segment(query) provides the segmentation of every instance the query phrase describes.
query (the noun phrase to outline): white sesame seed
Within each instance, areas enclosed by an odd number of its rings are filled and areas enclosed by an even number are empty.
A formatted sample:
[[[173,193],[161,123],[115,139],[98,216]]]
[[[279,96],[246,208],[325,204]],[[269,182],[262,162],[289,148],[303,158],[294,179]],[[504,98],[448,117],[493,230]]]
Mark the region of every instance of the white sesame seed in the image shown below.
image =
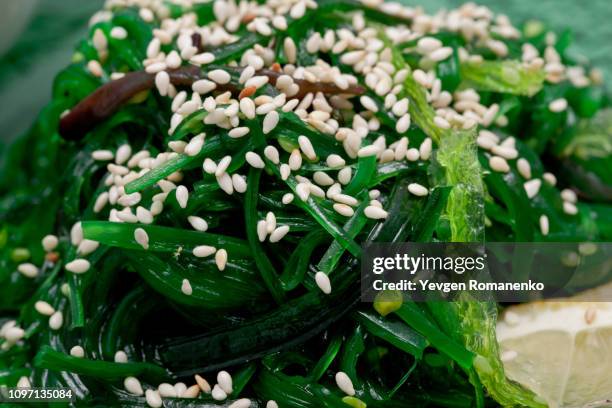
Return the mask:
[[[499,156],[492,156],[489,160],[489,165],[493,171],[498,172],[506,173],[510,171],[510,167],[505,159]]]
[[[110,36],[115,39],[122,40],[127,38],[128,34],[128,33],[123,27],[117,26],[112,28],[110,32]]]
[[[265,164],[261,157],[256,153],[251,151],[250,151],[245,154],[245,158],[248,164],[255,168],[259,168],[260,169],[265,167]]]
[[[342,169],[338,172],[338,181],[343,185],[347,185],[350,181],[352,177],[352,171],[351,167],[347,166]]]
[[[77,346],[73,346],[70,350],[70,355],[75,357],[82,358],[85,356],[85,352],[82,346],[76,345]]]
[[[175,398],[178,396],[176,390],[172,384],[166,383],[160,383],[158,387],[158,391],[161,397],[164,397]],[[185,278],[183,282],[187,281]]]
[[[375,113],[378,112],[378,107],[374,100],[370,97],[366,95],[362,95],[360,98],[360,102],[363,106],[367,110]]]
[[[189,280],[188,279],[184,279],[182,280],[181,289],[182,293],[188,296],[192,295],[193,291]]]
[[[242,398],[235,401],[227,407],[230,408],[249,408],[251,405],[251,400],[247,398]]]
[[[36,311],[42,315],[49,316],[53,315],[55,313],[55,309],[47,302],[43,301],[37,301],[34,305]]]
[[[442,43],[439,39],[432,37],[424,37],[419,39],[417,43],[417,50],[422,54],[429,54],[434,51],[442,47]]]
[[[531,179],[533,180],[526,181],[523,185],[523,186],[528,197],[531,198],[535,197],[538,193],[542,184],[540,179]]]
[[[246,192],[247,188],[247,183],[244,176],[237,174],[233,174],[232,177],[232,181],[234,190],[238,193],[242,193]]]
[[[3,327],[3,335],[6,340],[12,343],[15,343],[21,339],[25,336],[25,332],[22,328],[18,327],[11,327],[5,328],[3,324],[2,329]],[[14,321],[11,322],[14,323]]]
[[[165,71],[161,71],[156,74],[155,79],[155,84],[158,91],[161,96],[167,96],[169,88],[170,83],[170,79],[169,74]]]
[[[226,84],[230,82],[231,78],[230,74],[226,71],[221,69],[216,69],[211,71],[207,73],[207,75],[209,79],[219,84]]]
[[[408,191],[412,194],[418,196],[424,196],[428,195],[428,189],[422,185],[417,183],[412,183],[408,185]]]
[[[90,263],[88,260],[79,258],[67,263],[65,266],[65,269],[73,273],[79,274],[87,272],[90,268]]]
[[[240,111],[249,119],[251,119],[255,118],[256,114],[256,110],[254,101],[250,98],[242,98],[239,102]]]
[[[61,311],[56,311],[49,319],[49,327],[53,330],[58,330],[62,327],[63,323],[63,315]]]
[[[277,111],[271,111],[265,115],[263,122],[263,133],[266,134],[270,133],[278,124],[280,119],[279,115]]]
[[[552,186],[555,186],[557,182],[557,180],[553,173],[547,172],[543,174],[543,178],[546,182]]]
[[[192,89],[194,93],[195,92],[201,95],[207,94],[215,89],[216,89],[217,84],[215,82],[204,79],[200,79],[202,80],[195,81],[192,85]]]
[[[93,209],[94,213],[98,213],[103,210],[106,205],[107,205],[109,198],[109,193],[105,191],[100,194],[96,199],[94,203]]]
[[[121,196],[117,201],[119,204],[125,207],[130,207],[135,205],[139,203],[141,199],[141,194],[137,192],[129,194],[126,194]]]
[[[560,99],[556,99],[549,103],[548,107],[551,112],[557,113],[565,111],[567,109],[568,103],[566,99],[564,98],[558,98]]]
[[[176,190],[175,193],[176,199],[179,205],[183,209],[187,207],[187,205],[189,197],[189,193],[186,187],[182,185],[179,185]]]
[[[208,224],[203,218],[196,216],[188,216],[187,218],[189,223],[195,230],[203,232],[207,230],[208,228]]]
[[[227,155],[222,158],[217,165],[217,167],[215,171],[215,176],[219,177],[220,176],[224,174],[227,170],[230,164],[231,164],[232,158],[231,156]]]
[[[445,60],[450,57],[453,53],[453,48],[449,47],[443,47],[430,53],[428,57],[433,61],[435,62],[439,62]]]
[[[108,42],[104,32],[100,29],[99,28],[94,31],[92,42],[94,46],[98,52],[104,51],[106,50],[108,46]]]
[[[255,87],[257,89],[267,84],[269,80],[268,76],[254,76],[247,80],[245,84],[245,88],[251,87]]]
[[[278,404],[273,400],[267,401],[266,408],[279,408]]]
[[[227,395],[223,389],[217,384],[216,383],[212,390],[211,395],[214,400],[221,401],[227,399]]]
[[[259,241],[261,242],[265,241],[266,238],[268,233],[267,228],[267,224],[265,220],[259,220],[256,228]]]
[[[308,184],[309,183],[298,183],[296,187],[296,193],[298,196],[302,201],[307,201],[310,195],[310,188]]]
[[[17,270],[24,276],[30,278],[34,278],[38,276],[38,272],[39,272],[37,267],[31,263],[22,263],[18,265]]]
[[[492,153],[501,157],[505,159],[510,160],[514,159],[518,157],[518,152],[515,148],[499,145],[491,147],[491,151]]]
[[[228,173],[224,172],[221,176],[217,176],[216,178],[217,182],[222,190],[227,194],[229,195],[233,194],[233,183],[231,177]]]
[[[541,215],[539,219],[539,222],[540,230],[543,236],[544,236],[548,235],[549,231],[549,220],[547,216],[545,215]]]
[[[128,361],[128,357],[126,353],[124,351],[120,350],[116,352],[114,356],[114,362],[119,363],[127,363]]]
[[[435,125],[441,129],[449,129],[450,127],[450,123],[444,118],[439,116],[435,116],[433,121]]]
[[[400,117],[396,123],[396,131],[401,134],[407,132],[410,127],[411,123],[411,117],[409,113],[406,113]]]
[[[351,380],[346,373],[345,373],[341,371],[336,373],[335,377],[336,383],[340,389],[342,391],[346,394],[350,396],[354,396],[355,394],[355,390],[353,384]]]
[[[273,146],[269,145],[264,149],[264,154],[266,158],[275,164],[279,164],[279,153],[277,149]]]
[[[162,399],[158,391],[149,389],[150,390],[146,390],[145,395],[145,399],[150,408],[159,408],[163,405]]]
[[[358,157],[364,157],[373,156],[377,155],[380,151],[380,149],[377,145],[373,144],[360,148],[357,153]]]
[[[217,267],[221,272],[225,269],[228,258],[228,255],[226,250],[224,249],[220,249],[216,252],[215,256],[215,260]]]
[[[238,127],[233,129],[228,132],[228,135],[233,138],[240,138],[248,134],[250,130],[248,127]]]
[[[215,174],[217,168],[217,164],[211,159],[210,158],[206,158],[203,163],[203,167],[204,171],[208,174]]]
[[[269,233],[273,232],[276,228],[276,218],[274,213],[270,211],[266,215],[266,220],[265,218],[266,224],[266,232]]]
[[[383,219],[387,218],[388,214],[385,210],[379,207],[370,205],[365,208],[364,213],[365,214],[367,218],[379,220],[377,219]]]
[[[146,73],[154,74],[167,69],[167,66],[165,62],[156,62],[149,65],[145,68]]]
[[[419,160],[420,156],[420,153],[418,149],[414,148],[411,148],[406,151],[406,159],[413,162]]]
[[[99,246],[99,242],[93,240],[85,239],[79,244],[79,245],[77,249],[77,253],[82,256],[85,256],[90,254],[94,252]]]
[[[207,257],[213,255],[217,250],[215,247],[206,245],[199,245],[201,246],[196,246],[193,250],[193,255],[197,257]]]
[[[321,171],[317,171],[313,174],[313,178],[314,182],[321,186],[330,186],[334,184],[334,180],[326,173]]]
[[[209,383],[202,377],[200,375],[196,374],[194,377],[198,386],[203,392],[208,394],[211,392],[211,388]]]
[[[327,157],[326,161],[327,165],[332,168],[336,168],[343,167],[345,164],[345,160],[340,156],[336,154],[331,154]]]
[[[197,65],[204,65],[212,63],[215,59],[215,58],[214,54],[207,52],[199,54],[198,54],[191,57],[190,62]]]
[[[294,195],[291,193],[287,193],[283,195],[282,199],[282,203],[286,205],[290,204],[294,199]]]
[[[338,213],[344,216],[349,217],[353,215],[354,213],[354,209],[349,206],[345,204],[341,203],[337,203],[333,204],[333,209]]]
[[[149,239],[148,235],[144,229],[140,228],[136,228],[134,232],[134,237],[136,242],[140,245],[141,245],[143,249],[147,250],[149,247]]]
[[[309,182],[308,184],[307,182],[310,192],[310,194],[316,197],[323,198],[325,198],[325,193],[323,189],[322,189],[318,186]]]
[[[135,377],[126,377],[124,381],[124,388],[130,393],[134,395],[141,396],[144,394],[140,381]]]
[[[564,201],[563,204],[563,209],[565,213],[569,215],[573,215],[577,214],[578,210],[575,204],[572,203],[567,201]]]
[[[569,189],[563,189],[560,194],[562,199],[565,201],[572,203],[576,203],[577,201],[577,196],[575,192],[573,190]]]
[[[285,237],[289,231],[289,226],[287,225],[282,225],[274,230],[270,235],[270,242],[274,243],[279,241]]]
[[[313,146],[309,138],[305,136],[301,135],[298,138],[298,142],[300,149],[302,152],[308,159],[313,161],[316,160],[316,154]]]
[[[284,181],[288,179],[291,173],[291,169],[288,164],[283,163],[282,165],[281,163],[280,169],[281,179]]]
[[[324,294],[330,294],[332,290],[331,283],[329,278],[324,272],[320,271],[315,274],[315,281],[317,285]]]
[[[424,139],[424,140],[419,147],[419,151],[420,159],[425,161],[429,159],[431,155],[432,149],[432,141],[429,137]]]
[[[204,137],[201,133],[200,135],[193,137],[185,147],[184,149],[184,153],[189,156],[192,157],[198,155],[202,149],[202,148],[204,144]]]
[[[109,150],[94,150],[91,155],[94,160],[101,161],[106,161],[113,160],[114,156],[113,152]]]

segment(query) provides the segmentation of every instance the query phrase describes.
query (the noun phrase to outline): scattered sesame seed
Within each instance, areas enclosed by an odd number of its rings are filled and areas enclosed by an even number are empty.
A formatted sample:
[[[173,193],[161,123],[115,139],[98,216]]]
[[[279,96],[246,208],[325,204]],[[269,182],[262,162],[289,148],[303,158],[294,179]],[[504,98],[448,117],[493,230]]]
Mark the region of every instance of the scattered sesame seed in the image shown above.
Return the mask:
[[[227,394],[231,394],[233,391],[233,381],[231,375],[226,371],[220,371],[217,375],[217,383],[222,390]]]
[[[149,239],[148,235],[144,229],[142,228],[136,228],[134,232],[134,237],[136,242],[140,245],[141,245],[143,249],[147,250],[149,247]]]
[[[158,391],[149,389],[150,390],[146,390],[145,395],[145,399],[150,408],[159,408],[163,405],[162,399]]]
[[[560,99],[556,99],[549,103],[548,107],[551,112],[558,113],[565,111],[567,109],[568,103],[566,99],[564,98],[558,98]]]
[[[178,396],[176,390],[172,384],[166,383],[162,383],[158,385],[158,391],[160,396],[166,398],[175,398]]]
[[[47,302],[43,301],[37,301],[34,305],[36,311],[42,315],[46,316],[50,316],[54,314],[55,313],[55,309]]]
[[[347,217],[351,217],[354,213],[354,209],[349,206],[345,204],[341,203],[336,203],[334,204],[333,205],[333,209],[340,214]]]
[[[266,114],[263,121],[263,133],[266,134],[270,133],[278,124],[280,118],[278,112],[274,110]]]
[[[264,153],[265,157],[273,163],[278,165],[280,161],[279,157],[279,153],[277,149],[273,146],[269,145],[264,149]]]
[[[379,207],[370,205],[365,208],[364,213],[365,214],[367,218],[378,220],[387,218],[388,214],[385,210]]]
[[[217,182],[222,190],[227,194],[229,195],[233,194],[234,188],[233,190],[233,185],[232,178],[227,173],[223,173],[221,176],[217,176],[216,178]]]
[[[430,158],[432,150],[432,139],[428,137],[424,139],[424,140],[419,147],[419,151],[420,159],[424,161],[428,160]]]
[[[250,129],[247,127],[238,127],[233,129],[228,132],[228,135],[233,138],[240,138],[245,136],[249,133]]]
[[[193,250],[193,255],[197,257],[207,257],[213,255],[217,250],[215,247],[206,245],[199,245],[201,246],[196,246]]]
[[[23,389],[29,389],[31,388],[31,384],[28,377],[26,376],[21,376],[18,381],[16,385],[16,388]]]
[[[189,280],[187,279],[183,279],[182,282],[181,289],[182,293],[188,296],[192,295],[193,291]]]
[[[276,218],[274,213],[270,211],[266,215],[266,220],[265,218],[266,224],[266,232],[269,233],[273,232],[276,228]]]
[[[77,346],[73,346],[70,350],[70,355],[75,357],[82,358],[85,356],[85,352],[82,346],[76,345]]]
[[[135,377],[126,377],[124,380],[124,388],[131,394],[138,396],[142,396],[144,393],[140,381]]]
[[[328,295],[330,294],[332,290],[331,283],[329,278],[324,272],[320,271],[315,274],[315,281],[317,285],[323,293]]]
[[[569,215],[573,215],[577,214],[578,210],[575,204],[572,203],[568,201],[564,201],[563,204],[563,209],[565,213]]]
[[[228,255],[226,250],[224,249],[220,249],[216,252],[215,257],[215,262],[219,270],[222,271],[225,269],[228,258]]]
[[[126,353],[124,351],[120,350],[116,352],[114,356],[114,362],[119,363],[127,363],[128,361],[128,357]]]
[[[204,218],[198,217],[194,215],[190,215],[187,219],[193,228],[194,230],[203,232],[207,230],[208,228],[208,224]]]
[[[94,252],[99,246],[99,242],[93,240],[85,239],[79,244],[79,245],[77,249],[77,253],[82,256],[85,256],[90,254]]]
[[[545,215],[541,215],[539,219],[539,223],[541,234],[544,236],[548,235],[549,231],[549,220],[547,216]]]
[[[310,160],[312,161],[316,160],[316,153],[312,144],[309,138],[305,136],[301,135],[298,138],[298,142],[300,149],[305,156]]]
[[[254,119],[256,115],[256,109],[255,104],[253,100],[247,97],[240,99],[239,103],[240,111],[244,114],[246,118],[250,119]]]
[[[553,173],[547,172],[543,174],[543,178],[546,182],[552,186],[555,186],[557,182],[557,180]]]
[[[506,173],[510,171],[510,167],[505,159],[499,156],[492,156],[489,160],[489,165],[493,171],[498,172]]]
[[[373,156],[377,155],[380,151],[380,149],[377,145],[373,144],[360,148],[357,153],[358,157],[364,157]]]
[[[67,263],[65,266],[65,269],[73,273],[79,274],[87,272],[90,268],[90,263],[88,260],[79,258]]]
[[[267,401],[266,408],[279,408],[278,404],[273,400]]]
[[[538,193],[542,184],[540,179],[533,179],[524,183],[523,186],[528,197],[528,198],[532,198],[535,197]]]
[[[62,327],[63,323],[63,315],[61,311],[56,311],[49,319],[49,327],[53,330],[58,330]]]
[[[242,193],[246,192],[247,188],[247,183],[245,177],[241,175],[237,174],[233,174],[232,177],[232,182],[234,190],[238,193]]]
[[[576,204],[577,200],[577,196],[575,192],[573,190],[569,189],[563,189],[560,194],[562,199],[565,201]]]
[[[331,154],[327,157],[326,161],[327,165],[332,168],[336,168],[343,167],[346,163],[344,159],[340,156],[336,154]]]
[[[283,195],[282,199],[282,203],[286,205],[290,204],[294,199],[294,195],[291,193],[287,193]]]
[[[346,394],[350,396],[354,396],[355,394],[355,390],[353,384],[351,380],[347,374],[341,371],[336,373],[335,378],[337,384],[340,389],[341,390]]]
[[[24,276],[30,278],[36,278],[38,275],[39,271],[37,267],[31,263],[22,263],[18,265],[17,270]]]
[[[199,385],[195,384],[188,388],[177,393],[180,398],[189,398],[193,399],[198,397],[200,392],[200,388]],[[176,384],[175,387],[176,389]]]
[[[226,399],[227,395],[223,389],[217,384],[215,384],[212,390],[211,395],[214,400],[221,401]]]
[[[300,169],[302,165],[302,157],[300,151],[297,149],[293,149],[293,150],[290,155],[288,162],[289,167],[291,171],[296,171]]]
[[[175,193],[176,199],[179,205],[183,209],[187,207],[187,205],[189,197],[189,193],[187,189],[184,185],[179,185],[176,190]]]
[[[230,74],[226,71],[221,69],[216,69],[211,71],[207,73],[207,75],[209,79],[219,84],[226,84],[230,82],[231,78]]]
[[[520,157],[517,161],[517,169],[519,173],[522,177],[526,179],[530,179],[532,174],[531,171],[531,167],[529,163],[526,159]]]
[[[109,150],[96,150],[92,152],[92,157],[94,160],[101,161],[106,161],[113,160],[114,156],[113,152]]]
[[[246,160],[252,167],[261,169],[265,167],[265,164],[261,157],[256,153],[251,151],[250,151],[245,154],[245,158]]]
[[[310,193],[310,188],[308,184],[306,183],[298,183],[296,187],[296,193],[301,200],[303,201],[307,201],[309,197]]]
[[[202,377],[200,375],[196,374],[194,377],[197,384],[202,391],[203,392],[207,394],[211,393],[211,388],[209,383]]]
[[[412,194],[418,196],[427,196],[429,192],[427,188],[420,184],[416,183],[412,183],[408,185],[408,191]]]
[[[291,169],[289,165],[284,163],[282,165],[281,163],[280,170],[281,178],[283,181],[288,179],[291,173]]]

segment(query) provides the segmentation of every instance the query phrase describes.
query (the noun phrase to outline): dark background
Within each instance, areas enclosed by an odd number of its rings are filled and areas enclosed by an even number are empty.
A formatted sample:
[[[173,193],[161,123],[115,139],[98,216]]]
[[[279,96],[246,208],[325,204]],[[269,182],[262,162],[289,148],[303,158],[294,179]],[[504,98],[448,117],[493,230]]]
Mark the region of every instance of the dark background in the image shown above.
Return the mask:
[[[0,57],[0,151],[5,143],[27,129],[42,106],[49,100],[52,81],[55,74],[69,62],[73,45],[86,34],[88,18],[103,5],[102,0],[37,0],[32,17],[13,46]],[[574,52],[587,56],[603,70],[608,79],[612,74],[612,0],[483,0],[478,2],[492,8],[494,12],[505,12],[515,24],[530,19],[541,19],[557,29],[569,27],[575,32]],[[406,5],[422,4],[428,12],[432,12],[442,7],[455,7],[466,2],[459,0],[402,0]],[[20,7],[28,7],[25,0],[0,0],[0,13],[8,13],[17,2]],[[0,14],[0,24],[4,23]]]

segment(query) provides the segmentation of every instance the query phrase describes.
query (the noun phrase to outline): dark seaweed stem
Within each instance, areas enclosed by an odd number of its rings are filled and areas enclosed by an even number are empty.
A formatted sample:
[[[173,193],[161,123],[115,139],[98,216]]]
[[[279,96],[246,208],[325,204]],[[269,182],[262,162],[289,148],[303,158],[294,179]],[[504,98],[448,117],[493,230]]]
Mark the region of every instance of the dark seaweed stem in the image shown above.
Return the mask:
[[[59,134],[66,139],[78,139],[82,137],[94,127],[114,114],[122,106],[139,93],[154,88],[155,74],[151,74],[144,71],[128,72],[124,77],[106,83],[77,104],[72,110],[61,119],[59,127]],[[303,98],[307,93],[341,94],[360,95],[365,90],[359,86],[350,86],[344,90],[331,83],[314,83],[303,80],[294,80],[301,90],[292,98]],[[196,81],[205,77],[199,67],[191,66],[168,71],[171,83],[178,87],[190,86]],[[258,75],[268,76],[270,84],[274,85],[283,72],[265,69],[257,72]],[[241,89],[230,83],[225,85],[218,85],[216,89],[220,91],[230,91],[237,95]]]

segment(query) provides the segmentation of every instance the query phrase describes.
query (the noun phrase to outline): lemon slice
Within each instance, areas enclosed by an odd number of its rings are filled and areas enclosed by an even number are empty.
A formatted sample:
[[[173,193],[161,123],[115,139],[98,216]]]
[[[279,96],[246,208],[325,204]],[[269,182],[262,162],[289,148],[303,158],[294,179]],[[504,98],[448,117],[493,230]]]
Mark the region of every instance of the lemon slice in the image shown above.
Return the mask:
[[[593,299],[594,291],[587,295],[583,295],[565,300],[529,303],[510,307],[505,310],[497,324],[497,338],[500,345],[501,357],[507,377],[536,393],[540,399],[551,407],[612,406],[612,302],[586,302],[581,299]]]

